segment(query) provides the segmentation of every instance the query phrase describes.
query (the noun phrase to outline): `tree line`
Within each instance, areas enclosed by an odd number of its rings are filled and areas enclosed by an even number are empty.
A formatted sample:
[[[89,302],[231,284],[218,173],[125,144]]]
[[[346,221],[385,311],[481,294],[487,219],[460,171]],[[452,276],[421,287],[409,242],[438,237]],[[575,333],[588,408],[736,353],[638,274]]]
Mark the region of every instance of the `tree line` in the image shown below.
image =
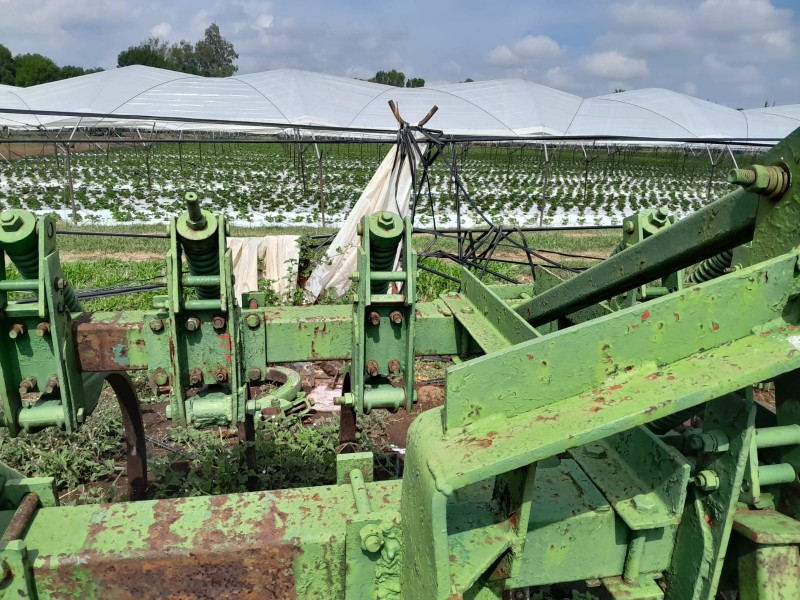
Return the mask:
[[[67,65],[60,67],[51,59],[38,53],[31,53],[12,55],[11,51],[5,46],[0,43],[0,84],[24,87],[50,82],[102,71],[102,68],[86,69],[77,66]]]

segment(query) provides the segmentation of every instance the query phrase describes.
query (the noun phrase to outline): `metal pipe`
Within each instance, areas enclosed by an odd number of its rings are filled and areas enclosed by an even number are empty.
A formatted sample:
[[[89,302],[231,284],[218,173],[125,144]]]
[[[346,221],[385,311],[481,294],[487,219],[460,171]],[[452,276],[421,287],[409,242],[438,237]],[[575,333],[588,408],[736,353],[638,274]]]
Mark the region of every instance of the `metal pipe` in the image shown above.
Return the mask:
[[[787,463],[778,463],[780,464],[760,465],[758,470],[759,484],[765,486],[795,482],[794,481],[798,478],[793,466]]]
[[[0,291],[12,292],[21,291],[38,291],[39,285],[39,281],[32,279],[26,279],[22,280],[4,280],[0,281]]]
[[[800,444],[800,424],[763,428],[759,428],[755,430],[756,435],[755,440],[757,448],[766,448]]]
[[[363,475],[360,469],[352,469],[350,472],[350,480],[357,511],[360,514],[364,514],[372,512],[370,500],[367,491]]]

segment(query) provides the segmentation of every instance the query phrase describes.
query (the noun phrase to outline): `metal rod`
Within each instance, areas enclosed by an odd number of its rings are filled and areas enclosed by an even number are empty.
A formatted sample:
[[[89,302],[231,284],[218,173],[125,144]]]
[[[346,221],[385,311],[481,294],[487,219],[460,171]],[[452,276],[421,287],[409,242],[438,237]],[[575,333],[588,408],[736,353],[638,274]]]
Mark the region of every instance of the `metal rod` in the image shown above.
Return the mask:
[[[17,508],[2,537],[0,543],[6,543],[21,539],[32,520],[35,512],[39,508],[40,500],[38,494],[32,492],[26,494]]]
[[[39,287],[39,282],[36,280],[31,280],[26,279],[22,280],[0,280],[0,291],[12,292],[19,291],[38,291]]]
[[[766,448],[800,444],[800,424],[763,428],[759,428],[755,430],[756,435],[755,440],[757,448]]]
[[[639,578],[641,567],[641,562],[645,546],[645,530],[632,530],[629,541],[624,566],[623,577],[626,583],[632,584],[636,582]]]
[[[350,472],[350,480],[357,511],[358,513],[363,514],[370,513],[372,510],[370,501],[362,473],[360,469],[352,469]]]
[[[765,486],[794,482],[797,478],[797,474],[793,466],[787,463],[778,463],[780,464],[760,465],[758,470],[759,484]]]

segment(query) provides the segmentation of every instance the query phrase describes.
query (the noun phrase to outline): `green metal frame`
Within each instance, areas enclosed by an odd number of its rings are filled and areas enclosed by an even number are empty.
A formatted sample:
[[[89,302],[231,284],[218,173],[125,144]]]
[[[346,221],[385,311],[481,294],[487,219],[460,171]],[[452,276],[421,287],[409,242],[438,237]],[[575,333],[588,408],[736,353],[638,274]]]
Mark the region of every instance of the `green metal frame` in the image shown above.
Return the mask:
[[[566,282],[541,269],[532,287],[487,286],[464,270],[459,291],[417,304],[410,222],[384,212],[363,220],[355,293],[349,306],[266,307],[255,293],[235,304],[224,219],[205,212],[189,197],[189,212],[171,223],[167,294],[153,311],[70,314],[49,219],[35,221],[40,259],[38,280],[0,282],[3,330],[18,334],[1,348],[0,371],[4,421],[12,434],[52,424],[72,431],[93,408],[92,374],[146,369],[158,394],[169,395],[171,417],[183,425],[245,424],[277,399],[250,399],[248,388],[266,378],[272,365],[300,360],[349,360],[351,372],[340,403],[346,413],[413,408],[413,357],[434,354],[457,356],[445,379],[445,406],[421,413],[410,428],[403,481],[374,482],[370,453],[338,455],[336,485],[304,489],[78,507],[58,507],[50,479],[26,479],[0,465],[0,598],[265,597],[283,598],[490,599],[517,588],[580,580],[604,585],[614,599],[712,600],[719,588],[738,584],[741,599],[775,600],[800,597],[800,486],[800,134],[798,130],[764,156],[764,164],[730,174],[742,187],[680,222],[652,210],[629,219],[618,253]],[[736,247],[734,267],[703,283],[685,284],[682,270]],[[66,383],[23,404],[19,392],[28,376],[38,383],[53,374]],[[777,403],[773,412],[754,401],[751,385],[774,380]],[[19,243],[18,222],[0,215],[0,249]],[[17,305],[9,292],[35,289],[36,305]],[[25,338],[43,321],[51,337]]]

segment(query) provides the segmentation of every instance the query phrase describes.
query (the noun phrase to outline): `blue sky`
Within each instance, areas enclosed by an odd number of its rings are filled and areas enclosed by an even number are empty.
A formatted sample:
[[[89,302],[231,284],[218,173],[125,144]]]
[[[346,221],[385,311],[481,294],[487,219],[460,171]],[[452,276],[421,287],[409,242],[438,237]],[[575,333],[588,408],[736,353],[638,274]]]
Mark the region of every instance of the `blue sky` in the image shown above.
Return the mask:
[[[280,2],[199,0],[0,0],[0,41],[14,53],[39,52],[61,64],[114,68],[118,52],[153,35],[173,41],[198,39],[213,20],[239,52],[239,74],[284,67],[298,68],[344,76],[367,78],[380,69],[398,68],[410,76],[425,78],[429,84],[510,77],[518,77],[585,96],[607,94],[618,88],[664,87],[733,107],[759,107],[767,101],[779,104],[800,103],[799,30],[800,1],[794,0],[619,0],[607,2],[585,0],[488,2],[447,0],[391,2],[303,0]]]

